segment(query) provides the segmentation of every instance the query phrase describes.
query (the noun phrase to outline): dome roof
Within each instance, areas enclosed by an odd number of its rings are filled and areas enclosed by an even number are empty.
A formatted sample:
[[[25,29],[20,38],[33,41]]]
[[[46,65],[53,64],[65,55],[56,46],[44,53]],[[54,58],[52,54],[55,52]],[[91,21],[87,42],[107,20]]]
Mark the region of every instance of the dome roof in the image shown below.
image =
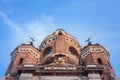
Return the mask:
[[[41,45],[45,42],[45,41],[51,39],[49,38],[53,38],[54,41],[55,37],[55,36],[60,35],[65,35],[65,36],[70,38],[76,41],[77,43],[78,44],[79,44],[78,40],[73,36],[69,34],[63,29],[58,29],[54,32],[53,33],[53,34],[48,35],[42,42],[40,46],[39,47],[39,48],[44,46]],[[81,46],[80,45],[80,47],[81,47]]]
[[[60,59],[64,58],[64,59],[69,61],[65,61],[73,64],[78,64],[78,60],[80,53],[81,49],[81,45],[80,47],[79,43],[76,38],[72,36],[62,29],[57,29],[54,33],[46,37],[41,44],[39,48],[42,53],[42,63],[45,64],[47,64],[45,63],[49,61],[49,60],[55,62],[56,60],[54,61],[54,59]],[[61,58],[56,58],[54,57],[59,57],[56,55],[66,55],[64,56],[59,56]],[[60,62],[59,60],[58,62]],[[50,63],[52,62],[48,62]],[[50,60],[51,59],[53,60]]]

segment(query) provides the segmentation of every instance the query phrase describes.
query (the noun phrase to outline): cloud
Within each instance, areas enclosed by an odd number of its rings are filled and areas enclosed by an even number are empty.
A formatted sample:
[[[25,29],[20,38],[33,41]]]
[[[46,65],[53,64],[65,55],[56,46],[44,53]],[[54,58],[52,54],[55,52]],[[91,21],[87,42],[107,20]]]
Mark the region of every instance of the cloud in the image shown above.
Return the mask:
[[[15,29],[16,32],[21,32],[21,29],[14,23],[13,23],[11,19],[9,19],[7,14],[1,11],[0,12],[0,16],[4,21],[6,25],[13,29]]]
[[[49,34],[50,34],[51,31],[52,33],[55,28],[55,25],[52,17],[43,15],[41,15],[42,17],[41,19],[37,19],[29,21],[30,22],[25,21],[25,23],[23,23],[22,27],[21,24],[15,24],[15,21],[11,21],[13,20],[9,18],[7,14],[1,11],[0,12],[0,16],[3,20],[6,25],[11,29],[14,30],[14,33],[17,34],[13,37],[11,34],[12,39],[14,39],[16,43],[17,42],[18,44],[22,43],[26,43],[30,42],[29,36],[33,37],[35,40],[35,46],[36,46],[40,45],[41,41]]]

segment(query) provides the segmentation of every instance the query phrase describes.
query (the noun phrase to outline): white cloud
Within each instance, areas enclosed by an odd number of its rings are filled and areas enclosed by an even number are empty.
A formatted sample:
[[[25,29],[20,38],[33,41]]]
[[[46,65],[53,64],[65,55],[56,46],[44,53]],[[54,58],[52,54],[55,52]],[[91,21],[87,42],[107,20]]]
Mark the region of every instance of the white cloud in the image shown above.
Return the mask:
[[[51,31],[52,33],[55,28],[55,25],[53,21],[53,18],[49,16],[42,15],[42,18],[40,19],[32,20],[23,24],[22,26],[19,26],[19,24],[15,24],[15,22],[14,22],[9,18],[7,14],[1,11],[0,12],[0,16],[3,20],[6,25],[13,30],[14,30],[14,33],[17,34],[13,37],[11,34],[12,39],[16,40],[14,41],[18,43],[17,45],[21,43],[29,43],[30,41],[29,36],[33,37],[35,40],[35,46],[36,46],[40,45],[41,41],[49,34],[50,34]]]
[[[16,32],[21,32],[21,29],[14,23],[13,23],[11,19],[9,19],[7,14],[1,11],[0,10],[0,15],[1,17],[4,21],[6,25],[13,29],[15,29]]]

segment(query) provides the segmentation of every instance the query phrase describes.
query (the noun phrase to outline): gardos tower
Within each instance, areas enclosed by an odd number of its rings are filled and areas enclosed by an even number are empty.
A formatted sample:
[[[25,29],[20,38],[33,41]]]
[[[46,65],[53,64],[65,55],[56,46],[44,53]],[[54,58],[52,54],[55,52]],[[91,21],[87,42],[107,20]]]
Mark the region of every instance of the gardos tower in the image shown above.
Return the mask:
[[[110,56],[109,52],[102,46],[98,44],[89,44],[86,46],[82,48],[76,38],[75,38],[62,29],[57,29],[54,33],[46,37],[42,42],[39,47],[39,49],[35,48],[32,44],[23,44],[17,47],[11,54],[11,62],[9,66],[5,76],[5,80],[115,80],[115,74],[109,60]]]

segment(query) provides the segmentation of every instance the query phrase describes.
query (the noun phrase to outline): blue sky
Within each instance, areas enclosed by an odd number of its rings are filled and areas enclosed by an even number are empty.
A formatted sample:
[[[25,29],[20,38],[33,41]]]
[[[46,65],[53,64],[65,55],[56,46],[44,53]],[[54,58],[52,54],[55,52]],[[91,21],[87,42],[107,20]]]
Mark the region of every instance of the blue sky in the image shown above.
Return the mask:
[[[119,54],[120,46],[120,8],[120,0],[0,0],[0,77],[4,77],[3,76],[10,62],[10,53],[19,45],[23,43],[29,43],[30,41],[29,36],[30,36],[34,37],[35,41],[35,46],[38,47],[43,39],[48,35],[52,33],[53,33],[53,31],[59,28],[65,29],[66,31],[77,38],[81,46],[83,47],[88,43],[85,43],[85,41],[88,37],[92,37],[92,42],[94,43],[98,43],[102,45],[109,51],[111,56],[110,59],[112,65],[114,69],[117,76],[118,77],[120,77],[120,62],[119,64],[120,58],[120,52]]]

